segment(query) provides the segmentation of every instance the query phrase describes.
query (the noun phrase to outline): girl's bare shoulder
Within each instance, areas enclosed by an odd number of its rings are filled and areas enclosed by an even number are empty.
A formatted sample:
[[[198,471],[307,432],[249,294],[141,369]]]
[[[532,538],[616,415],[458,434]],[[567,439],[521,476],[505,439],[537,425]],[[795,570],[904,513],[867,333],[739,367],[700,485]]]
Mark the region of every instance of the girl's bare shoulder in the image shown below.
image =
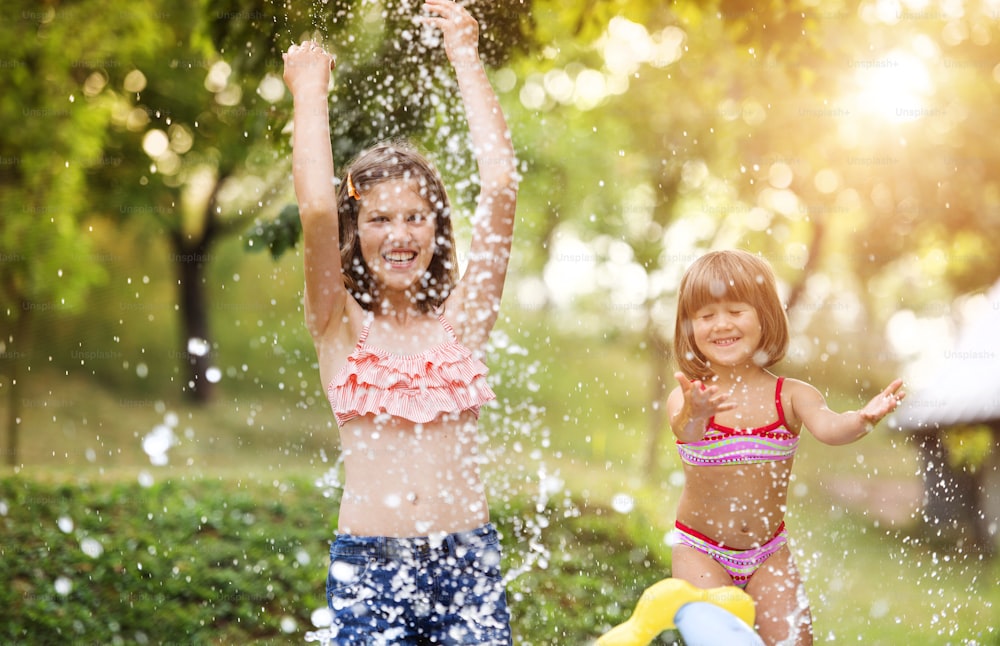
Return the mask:
[[[782,405],[785,412],[786,420],[791,427],[798,428],[802,423],[802,412],[809,408],[825,407],[825,399],[818,389],[812,385],[799,379],[785,378],[782,388]]]

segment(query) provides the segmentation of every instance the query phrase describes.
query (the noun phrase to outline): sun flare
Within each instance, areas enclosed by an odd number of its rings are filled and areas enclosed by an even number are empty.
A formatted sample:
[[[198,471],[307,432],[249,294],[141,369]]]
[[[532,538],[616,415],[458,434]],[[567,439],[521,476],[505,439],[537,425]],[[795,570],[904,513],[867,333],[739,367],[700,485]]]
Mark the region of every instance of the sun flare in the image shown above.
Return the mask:
[[[920,59],[904,51],[895,50],[880,58],[854,61],[855,72],[854,77],[857,92],[849,99],[858,113],[872,115],[895,122],[913,121],[932,114],[935,110],[927,101],[933,90],[933,85],[927,69]]]

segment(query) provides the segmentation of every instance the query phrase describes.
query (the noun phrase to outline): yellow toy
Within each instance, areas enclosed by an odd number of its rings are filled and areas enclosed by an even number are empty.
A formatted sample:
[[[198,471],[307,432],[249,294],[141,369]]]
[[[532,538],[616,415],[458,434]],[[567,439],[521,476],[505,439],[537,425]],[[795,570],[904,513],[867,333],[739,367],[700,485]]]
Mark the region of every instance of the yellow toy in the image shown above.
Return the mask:
[[[629,619],[615,627],[597,640],[594,646],[645,646],[662,632],[675,627],[674,618],[682,606],[694,602],[707,602],[723,608],[749,626],[754,626],[755,612],[753,600],[746,592],[734,586],[726,586],[708,589],[701,589],[684,580],[673,578],[666,578],[647,588],[641,595]]]

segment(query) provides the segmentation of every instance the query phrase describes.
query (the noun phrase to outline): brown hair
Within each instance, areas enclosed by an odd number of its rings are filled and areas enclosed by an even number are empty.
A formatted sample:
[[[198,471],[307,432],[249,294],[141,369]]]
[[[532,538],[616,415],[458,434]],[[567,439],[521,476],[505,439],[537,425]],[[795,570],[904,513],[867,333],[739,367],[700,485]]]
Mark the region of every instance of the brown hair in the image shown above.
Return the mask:
[[[762,258],[741,250],[722,250],[708,253],[695,261],[685,272],[679,287],[674,340],[674,352],[679,369],[690,378],[707,379],[714,374],[707,360],[698,350],[694,340],[692,319],[696,311],[708,304],[723,301],[745,302],[755,309],[762,327],[761,343],[754,360],[764,368],[774,365],[784,357],[789,341],[788,320],[777,290],[775,277],[771,266]]]
[[[419,193],[430,205],[435,221],[435,250],[429,266],[421,280],[423,287],[416,304],[420,311],[429,312],[438,308],[451,292],[457,280],[457,263],[449,200],[440,175],[427,159],[408,144],[401,142],[384,142],[364,151],[348,165],[337,195],[341,262],[345,286],[365,310],[371,310],[379,300],[378,286],[362,256],[358,228],[360,200],[374,186],[385,181],[410,180],[419,185]],[[350,181],[360,198],[353,197],[348,190],[348,176]]]

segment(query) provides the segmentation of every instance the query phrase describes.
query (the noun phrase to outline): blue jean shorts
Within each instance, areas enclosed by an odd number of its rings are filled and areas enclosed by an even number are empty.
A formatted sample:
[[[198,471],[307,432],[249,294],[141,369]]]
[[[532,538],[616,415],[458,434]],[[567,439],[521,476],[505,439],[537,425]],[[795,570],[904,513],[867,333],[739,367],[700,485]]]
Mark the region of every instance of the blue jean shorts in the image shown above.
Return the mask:
[[[395,645],[400,644],[485,645],[510,646],[512,642],[505,588],[500,569],[501,552],[497,532],[491,523],[473,530],[446,535],[440,539],[433,537],[398,538],[339,535],[331,545],[331,557],[327,580],[327,600],[333,615],[331,629],[333,644]]]

